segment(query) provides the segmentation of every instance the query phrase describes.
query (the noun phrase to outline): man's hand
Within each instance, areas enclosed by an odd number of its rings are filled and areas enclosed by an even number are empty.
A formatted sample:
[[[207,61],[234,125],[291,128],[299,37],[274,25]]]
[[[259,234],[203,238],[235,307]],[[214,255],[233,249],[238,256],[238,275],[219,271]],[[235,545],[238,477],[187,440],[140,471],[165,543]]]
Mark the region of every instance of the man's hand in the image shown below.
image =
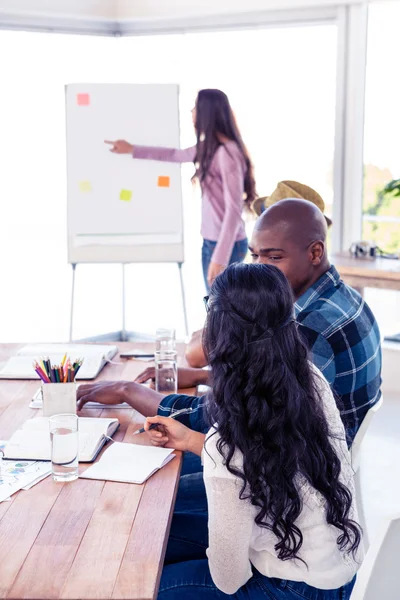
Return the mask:
[[[144,427],[152,445],[165,447],[183,451],[189,451],[201,456],[201,454],[204,443],[205,435],[194,431],[190,429],[175,419],[167,417],[155,416],[146,419]],[[157,429],[150,429],[151,424],[158,424]]]
[[[128,142],[124,140],[119,140],[113,141],[105,140],[106,145],[107,144],[112,145],[112,148],[110,148],[110,152],[120,154],[133,154],[134,146]]]
[[[224,271],[225,267],[225,266],[219,264],[212,261],[211,261],[209,265],[207,277],[207,281],[209,286],[211,286],[214,280],[218,275]]]
[[[182,389],[195,387],[202,384],[207,384],[209,375],[208,372],[201,369],[185,368],[178,368],[178,387]],[[144,383],[149,380],[155,381],[155,367],[148,367],[134,380],[138,383]]]
[[[80,385],[77,389],[77,410],[80,411],[87,402],[96,402],[102,404],[110,404],[108,405],[118,404],[125,401],[123,387],[124,382],[114,381],[108,382],[106,381],[97,383]]]

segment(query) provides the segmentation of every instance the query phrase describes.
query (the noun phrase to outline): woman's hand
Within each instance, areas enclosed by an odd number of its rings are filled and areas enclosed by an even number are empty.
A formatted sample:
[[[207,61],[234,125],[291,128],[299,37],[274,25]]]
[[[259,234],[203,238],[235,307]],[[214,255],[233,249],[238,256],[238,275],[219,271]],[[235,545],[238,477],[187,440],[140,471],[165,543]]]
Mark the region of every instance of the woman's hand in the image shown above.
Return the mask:
[[[105,143],[113,146],[114,147],[110,148],[110,152],[116,153],[119,154],[133,154],[134,146],[128,142],[124,140],[111,141],[105,140]]]
[[[183,451],[190,451],[200,455],[204,444],[204,434],[193,431],[175,419],[167,417],[156,416],[145,419],[144,428],[153,446],[172,448]],[[151,424],[158,424],[157,429],[150,429]]]
[[[214,280],[225,268],[225,266],[219,264],[212,261],[211,261],[209,265],[207,277],[207,281],[209,286],[211,286]]]

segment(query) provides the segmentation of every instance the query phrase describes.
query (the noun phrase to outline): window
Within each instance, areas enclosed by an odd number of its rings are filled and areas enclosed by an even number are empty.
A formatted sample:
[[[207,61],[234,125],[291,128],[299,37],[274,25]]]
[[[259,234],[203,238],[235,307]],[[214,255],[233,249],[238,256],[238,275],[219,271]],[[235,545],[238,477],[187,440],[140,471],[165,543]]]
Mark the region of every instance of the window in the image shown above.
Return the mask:
[[[2,262],[3,293],[0,298],[0,330],[4,341],[67,340],[71,286],[71,270],[67,263],[66,240],[66,182],[64,85],[71,82],[178,83],[181,87],[182,146],[194,143],[190,114],[197,90],[203,87],[219,87],[228,93],[255,166],[259,194],[269,195],[281,179],[295,179],[316,188],[325,200],[331,214],[334,140],[336,65],[336,25],[315,25],[239,31],[118,38],[108,38],[6,31],[0,31],[0,56],[8,56],[8,61],[1,61],[2,101],[0,129],[2,133],[0,193],[3,215],[0,221],[0,247]],[[127,329],[151,333],[156,326],[177,325],[179,335],[183,335],[178,271],[175,265],[129,265],[126,270]],[[79,265],[77,269],[74,338],[121,330],[121,267],[117,265]],[[184,270],[190,329],[201,327],[204,319],[202,300],[204,293],[201,270],[200,205],[199,193],[190,183],[191,165],[183,167],[186,260]]]
[[[400,127],[400,114],[396,79],[400,52],[400,42],[397,27],[400,17],[400,2],[371,3],[369,10],[369,27],[367,73],[364,163],[363,235],[363,239],[373,240],[384,250],[389,252],[400,251],[400,195],[390,194],[383,195],[379,194],[389,182],[400,177],[400,148],[398,138]]]

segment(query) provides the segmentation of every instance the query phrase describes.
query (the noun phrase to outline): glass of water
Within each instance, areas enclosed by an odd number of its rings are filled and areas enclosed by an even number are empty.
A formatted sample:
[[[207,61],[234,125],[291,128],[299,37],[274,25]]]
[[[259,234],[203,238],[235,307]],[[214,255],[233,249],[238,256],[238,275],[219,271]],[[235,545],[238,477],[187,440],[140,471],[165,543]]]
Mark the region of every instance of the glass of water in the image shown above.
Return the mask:
[[[155,362],[155,383],[156,391],[160,393],[169,394],[177,393],[178,385],[177,360],[177,352],[170,352],[167,354],[163,354],[159,356],[156,355]]]
[[[156,332],[156,356],[162,356],[176,351],[176,336],[175,329],[159,328]]]
[[[52,416],[49,420],[51,444],[51,457],[53,478],[55,481],[66,482],[72,481],[78,479],[78,451],[79,447],[78,440],[78,417],[74,414],[61,414]]]

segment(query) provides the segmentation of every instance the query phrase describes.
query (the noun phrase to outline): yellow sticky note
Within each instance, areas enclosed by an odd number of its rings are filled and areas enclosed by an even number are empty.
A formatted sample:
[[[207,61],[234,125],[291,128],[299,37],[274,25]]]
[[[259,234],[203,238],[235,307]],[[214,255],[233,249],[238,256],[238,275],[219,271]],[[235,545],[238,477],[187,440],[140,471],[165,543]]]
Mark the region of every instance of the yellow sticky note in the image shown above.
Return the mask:
[[[90,181],[82,181],[80,182],[79,183],[79,188],[81,192],[86,193],[84,192],[89,192],[92,190]]]
[[[170,187],[170,177],[168,176],[159,176],[158,179],[158,187]]]
[[[122,189],[120,193],[120,200],[125,201],[130,201],[132,198],[132,191],[130,190]]]

